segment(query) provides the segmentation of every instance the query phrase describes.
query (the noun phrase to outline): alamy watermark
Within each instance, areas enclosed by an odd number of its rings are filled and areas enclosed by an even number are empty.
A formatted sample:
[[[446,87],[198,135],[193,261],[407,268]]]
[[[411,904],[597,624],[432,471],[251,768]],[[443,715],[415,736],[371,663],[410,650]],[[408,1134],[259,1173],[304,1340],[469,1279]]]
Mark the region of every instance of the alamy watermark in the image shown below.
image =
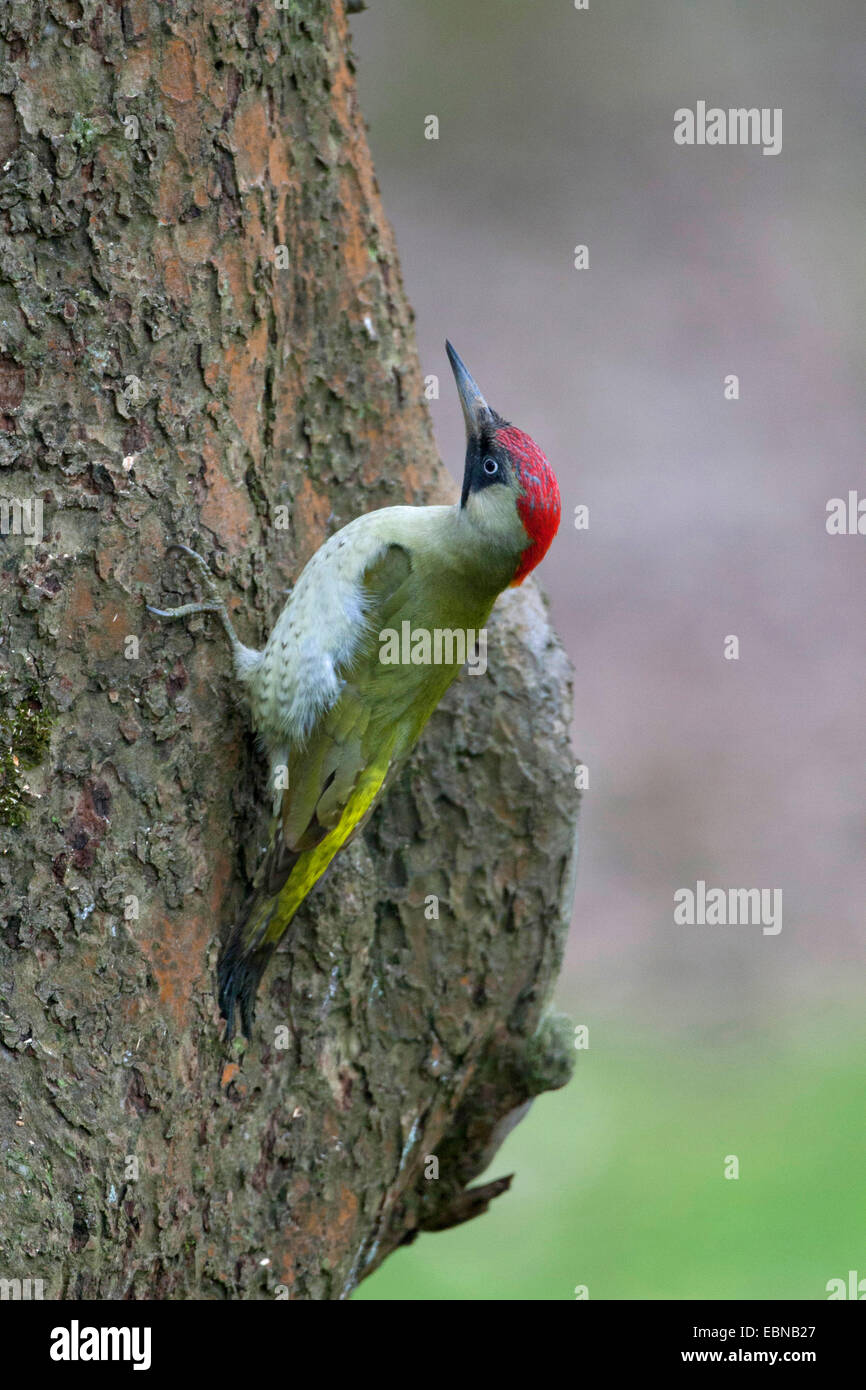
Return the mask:
[[[824,1287],[828,1297],[828,1301],[839,1300],[849,1300],[862,1301],[866,1300],[866,1278],[860,1278],[856,1270],[849,1270],[847,1280],[838,1277],[829,1279]]]
[[[764,935],[778,935],[782,929],[782,889],[707,888],[706,881],[698,880],[695,889],[679,888],[674,893],[674,922],[679,925],[760,925]]]
[[[68,1327],[59,1325],[52,1329],[49,1356],[54,1361],[73,1361],[130,1362],[134,1371],[150,1369],[152,1332],[151,1327],[127,1326],[81,1326],[77,1319],[73,1319]]]
[[[0,498],[0,535],[22,535],[26,544],[35,546],[41,543],[43,535],[43,499],[27,497],[25,498]]]
[[[487,629],[437,629],[413,628],[408,620],[403,620],[400,632],[395,629],[383,629],[379,634],[380,645],[379,658],[381,664],[394,665],[467,665],[467,673],[471,675],[483,675],[487,668]]]
[[[0,1301],[41,1301],[44,1297],[44,1280],[40,1278],[12,1278],[0,1277]]]
[[[763,155],[778,155],[782,149],[782,108],[728,108],[708,107],[705,101],[701,100],[696,103],[695,111],[689,108],[678,108],[674,114],[674,141],[679,145],[761,145]]]
[[[861,498],[856,490],[850,489],[846,498],[832,498],[827,501],[825,528],[829,535],[866,535],[866,498]]]

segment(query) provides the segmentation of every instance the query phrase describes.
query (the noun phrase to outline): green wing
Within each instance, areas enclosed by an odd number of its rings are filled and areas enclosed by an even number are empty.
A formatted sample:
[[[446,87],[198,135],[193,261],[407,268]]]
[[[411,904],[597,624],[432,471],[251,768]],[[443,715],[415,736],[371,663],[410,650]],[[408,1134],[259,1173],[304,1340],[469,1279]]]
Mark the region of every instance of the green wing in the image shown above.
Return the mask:
[[[406,602],[411,570],[411,560],[405,548],[393,544],[363,574],[366,599],[367,631],[349,666],[338,673],[344,683],[338,700],[320,718],[308,737],[289,752],[287,788],[284,792],[272,846],[257,879],[257,894],[243,934],[246,949],[278,940],[300,904],[336,854],[358,828],[378,798],[403,731],[401,715],[408,700],[411,704],[411,688],[405,688],[398,667],[382,668],[378,660],[380,630],[392,624]],[[390,698],[384,698],[383,668],[397,676]]]

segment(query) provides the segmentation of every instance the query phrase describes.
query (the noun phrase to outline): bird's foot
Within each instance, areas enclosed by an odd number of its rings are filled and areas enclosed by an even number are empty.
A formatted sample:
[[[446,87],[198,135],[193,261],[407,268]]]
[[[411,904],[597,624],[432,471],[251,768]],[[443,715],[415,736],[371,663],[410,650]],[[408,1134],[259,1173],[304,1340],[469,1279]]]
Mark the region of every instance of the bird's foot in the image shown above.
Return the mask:
[[[146,604],[147,611],[161,618],[175,619],[202,613],[214,613],[219,617],[231,646],[236,672],[240,675],[258,660],[259,654],[241,643],[235,631],[225,603],[219,593],[215,580],[204,558],[185,544],[174,542],[167,547],[166,553],[179,552],[192,562],[200,582],[208,598],[165,610]]]

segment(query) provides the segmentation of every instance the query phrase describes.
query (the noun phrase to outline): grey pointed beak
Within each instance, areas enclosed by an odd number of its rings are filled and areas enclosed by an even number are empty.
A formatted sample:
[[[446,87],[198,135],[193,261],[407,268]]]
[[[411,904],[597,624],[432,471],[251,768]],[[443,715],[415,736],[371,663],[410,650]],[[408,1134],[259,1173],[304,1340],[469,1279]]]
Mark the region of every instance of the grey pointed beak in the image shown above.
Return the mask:
[[[488,405],[473,378],[451,343],[446,340],[446,349],[455,379],[466,425],[467,439],[478,435],[485,424],[490,425],[495,419],[494,413]]]

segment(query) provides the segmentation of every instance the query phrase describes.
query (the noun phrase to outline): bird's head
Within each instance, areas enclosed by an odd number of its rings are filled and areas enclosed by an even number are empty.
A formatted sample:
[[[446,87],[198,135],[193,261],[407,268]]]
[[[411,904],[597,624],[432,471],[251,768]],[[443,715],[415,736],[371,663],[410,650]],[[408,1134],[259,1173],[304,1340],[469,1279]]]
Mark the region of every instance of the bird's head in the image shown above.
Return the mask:
[[[514,553],[515,569],[511,584],[520,584],[545,555],[557,531],[562,513],[557,479],[541,450],[527,434],[505,420],[488,406],[477,385],[449,341],[445,346],[456,381],[466,425],[467,448],[460,506],[489,539]]]

